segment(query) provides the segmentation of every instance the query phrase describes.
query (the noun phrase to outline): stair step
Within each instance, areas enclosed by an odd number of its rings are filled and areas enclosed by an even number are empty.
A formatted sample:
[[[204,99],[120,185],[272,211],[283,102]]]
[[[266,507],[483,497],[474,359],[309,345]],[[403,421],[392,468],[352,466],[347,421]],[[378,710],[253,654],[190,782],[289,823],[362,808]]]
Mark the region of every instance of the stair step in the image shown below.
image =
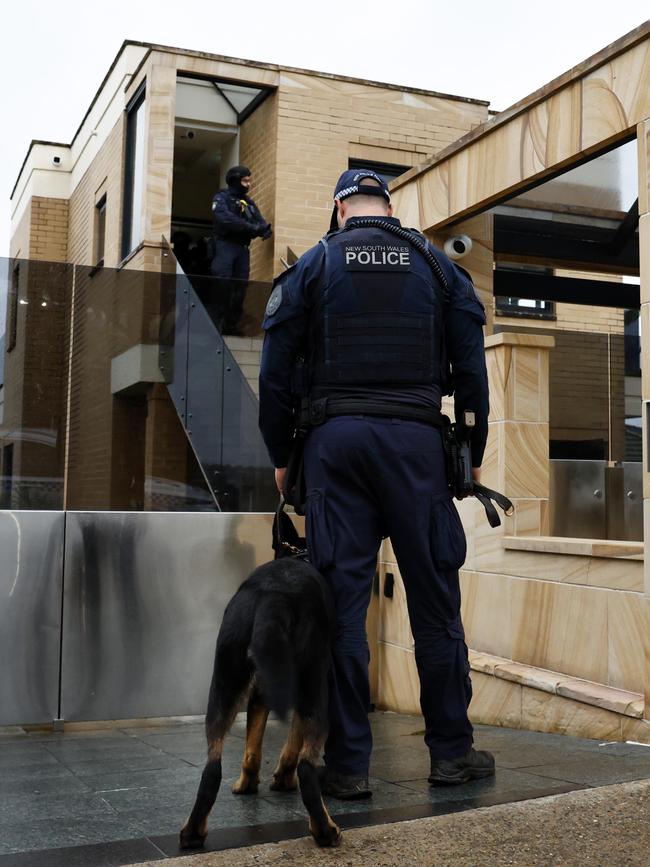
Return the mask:
[[[472,670],[493,676],[505,680],[618,713],[630,717],[639,719],[643,717],[645,701],[642,694],[628,691],[524,664],[508,659],[477,651],[469,650],[469,659]]]

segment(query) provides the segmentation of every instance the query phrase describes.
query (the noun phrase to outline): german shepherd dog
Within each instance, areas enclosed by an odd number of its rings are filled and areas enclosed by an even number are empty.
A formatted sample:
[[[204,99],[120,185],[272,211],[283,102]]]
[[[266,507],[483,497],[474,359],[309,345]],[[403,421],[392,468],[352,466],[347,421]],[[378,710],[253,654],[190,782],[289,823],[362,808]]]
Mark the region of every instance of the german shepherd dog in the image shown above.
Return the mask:
[[[270,785],[274,791],[294,791],[299,783],[301,796],[309,817],[309,830],[318,846],[336,846],[340,841],[340,830],[331,818],[323,802],[316,766],[327,734],[327,678],[334,625],[334,607],[329,588],[320,574],[305,561],[290,555],[302,545],[291,519],[278,509],[273,532],[275,559],[253,571],[228,604],[218,636],[206,718],[208,759],[203,771],[195,803],[189,818],[180,833],[180,847],[186,849],[202,847],[207,836],[207,820],[218,793],[222,777],[222,754],[224,739],[234,720],[242,699],[248,694],[246,737],[241,773],[232,790],[237,795],[254,794],[258,792],[262,741],[269,710],[285,719],[289,708],[294,709],[290,730]]]

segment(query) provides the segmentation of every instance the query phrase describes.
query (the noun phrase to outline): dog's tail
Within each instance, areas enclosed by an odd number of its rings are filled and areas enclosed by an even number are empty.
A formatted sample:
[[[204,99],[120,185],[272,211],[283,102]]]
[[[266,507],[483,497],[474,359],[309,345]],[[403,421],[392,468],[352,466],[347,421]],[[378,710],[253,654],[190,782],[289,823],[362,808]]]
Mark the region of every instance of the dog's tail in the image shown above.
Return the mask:
[[[291,615],[286,606],[286,601],[268,596],[260,601],[255,615],[250,650],[259,676],[261,689],[268,707],[282,719],[286,718],[287,713],[294,704],[296,675],[295,668],[295,652],[290,640],[290,623]]]

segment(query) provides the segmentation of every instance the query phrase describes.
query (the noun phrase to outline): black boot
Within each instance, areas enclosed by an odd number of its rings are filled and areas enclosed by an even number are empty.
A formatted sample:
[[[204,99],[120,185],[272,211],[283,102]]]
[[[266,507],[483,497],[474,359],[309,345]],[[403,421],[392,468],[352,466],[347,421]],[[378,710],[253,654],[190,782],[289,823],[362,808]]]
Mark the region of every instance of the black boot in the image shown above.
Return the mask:
[[[318,775],[322,794],[342,800],[357,800],[370,798],[372,794],[367,777],[342,774],[325,767],[318,767]]]
[[[431,759],[431,773],[428,780],[431,785],[455,785],[464,783],[473,780],[493,776],[495,772],[494,756],[489,751],[478,751],[472,748],[464,755],[453,759]]]

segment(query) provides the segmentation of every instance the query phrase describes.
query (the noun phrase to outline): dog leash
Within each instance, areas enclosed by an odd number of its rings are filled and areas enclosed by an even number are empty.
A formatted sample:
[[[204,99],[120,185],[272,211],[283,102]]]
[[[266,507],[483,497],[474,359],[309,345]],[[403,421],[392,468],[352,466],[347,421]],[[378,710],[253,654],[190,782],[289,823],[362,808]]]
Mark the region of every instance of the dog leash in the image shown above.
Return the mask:
[[[276,519],[275,523],[276,533],[276,545],[291,553],[295,557],[303,559],[307,559],[307,549],[293,545],[282,538],[281,527],[281,515],[284,511],[286,503],[283,495],[281,495],[276,510]],[[289,514],[285,516],[290,520]]]
[[[514,512],[514,505],[506,496],[496,491],[474,482],[472,493],[484,507],[488,521],[491,527],[495,528],[501,525],[501,521],[492,500],[497,503],[509,518]]]

